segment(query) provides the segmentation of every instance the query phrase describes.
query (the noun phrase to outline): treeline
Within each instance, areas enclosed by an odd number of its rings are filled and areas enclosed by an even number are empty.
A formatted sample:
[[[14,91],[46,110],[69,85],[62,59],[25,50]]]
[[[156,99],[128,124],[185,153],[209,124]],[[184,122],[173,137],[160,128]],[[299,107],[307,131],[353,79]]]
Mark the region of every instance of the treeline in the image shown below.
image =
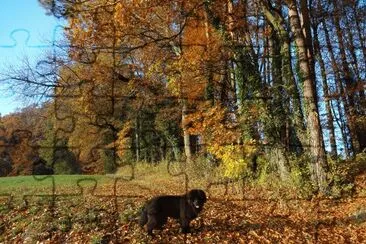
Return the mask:
[[[44,108],[46,118],[39,152],[49,163],[54,164],[56,158],[69,159],[78,165],[69,172],[114,172],[119,165],[137,161],[159,162],[164,159],[194,163],[200,155],[218,163],[227,177],[238,177],[246,172],[250,163],[259,156],[262,169],[272,168],[284,181],[295,169],[303,172],[316,189],[324,191],[329,181],[327,174],[331,169],[330,164],[340,158],[353,158],[364,150],[366,145],[365,63],[365,21],[366,7],[364,1],[290,0],[260,1],[224,0],[172,0],[133,1],[113,0],[79,1],[57,0],[39,0],[40,4],[51,14],[66,21],[64,40],[54,45],[54,51],[34,68],[13,69],[7,77],[13,86],[20,86],[23,95],[40,94],[52,97]],[[64,162],[66,168],[76,164]]]
[[[52,174],[56,173],[63,174],[82,173],[78,161],[75,154],[67,149],[67,147],[55,147],[49,142],[50,136],[51,120],[47,119],[53,114],[49,111],[51,103],[46,103],[41,106],[32,105],[19,110],[6,116],[0,117],[0,176],[4,176]]]

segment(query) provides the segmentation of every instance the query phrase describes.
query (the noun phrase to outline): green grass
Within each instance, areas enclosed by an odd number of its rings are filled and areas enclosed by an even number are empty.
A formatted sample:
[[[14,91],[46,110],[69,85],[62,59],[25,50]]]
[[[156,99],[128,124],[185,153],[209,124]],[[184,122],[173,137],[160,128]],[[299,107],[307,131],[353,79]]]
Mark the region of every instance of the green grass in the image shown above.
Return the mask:
[[[106,176],[100,175],[92,175],[94,176],[86,175],[55,175],[51,176],[27,176],[5,177],[0,177],[0,195],[5,195],[12,194],[10,195],[25,194],[46,194],[52,192],[54,186],[56,191],[66,188],[71,188],[80,189],[77,185],[79,181],[79,185],[93,186],[97,182],[96,184],[103,184],[112,180],[111,178]]]
[[[155,165],[144,163],[139,163],[132,169],[131,165],[119,168],[115,174],[105,175],[64,175],[42,176],[26,176],[4,177],[0,177],[0,196],[6,196],[11,195],[16,197],[20,197],[24,195],[51,195],[54,189],[56,194],[62,194],[75,193],[80,192],[81,188],[88,190],[92,189],[95,185],[97,192],[101,185],[109,185],[110,190],[112,190],[113,183],[116,178],[124,178],[129,185],[145,185],[152,189],[162,189],[161,185],[171,184],[175,185],[177,189],[182,188],[184,181],[184,175],[179,175],[182,169],[180,163],[173,163],[170,166],[170,172],[167,171],[168,166],[166,162]],[[202,178],[191,174],[189,174],[190,184],[195,187],[199,186],[203,187]],[[130,176],[134,175],[133,180]],[[150,183],[154,181],[154,185]],[[190,170],[195,172],[197,170]]]

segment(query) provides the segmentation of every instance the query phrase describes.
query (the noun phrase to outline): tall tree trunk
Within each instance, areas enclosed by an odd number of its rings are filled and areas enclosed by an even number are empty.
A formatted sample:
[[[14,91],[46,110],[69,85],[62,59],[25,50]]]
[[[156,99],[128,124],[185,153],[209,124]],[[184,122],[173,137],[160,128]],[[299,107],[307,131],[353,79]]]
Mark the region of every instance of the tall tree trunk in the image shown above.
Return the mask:
[[[230,101],[231,99],[231,106],[235,109],[236,106],[238,101],[237,96],[237,87],[235,73],[235,65],[234,60],[236,60],[237,56],[235,52],[230,52],[229,50],[228,57],[229,57],[227,66],[229,71],[229,76],[231,88],[232,89],[231,96]],[[235,41],[234,25],[234,21],[233,17],[234,13],[234,8],[232,0],[227,0],[227,30],[229,35],[229,39],[232,46],[234,47],[233,50],[235,50],[236,40]]]
[[[348,159],[349,155],[350,157],[349,144],[347,140],[347,131],[348,129],[344,120],[344,114],[342,110],[340,105],[340,101],[337,100],[335,101],[337,110],[334,109],[334,104],[330,104],[332,105],[332,111],[334,115],[335,121],[337,124],[341,132],[342,137],[341,137],[345,150],[345,154]],[[338,111],[338,118],[336,112],[336,111]]]
[[[337,154],[337,149],[335,133],[333,122],[334,120],[333,115],[331,109],[332,104],[331,106],[332,101],[329,97],[329,90],[327,81],[327,77],[325,64],[322,55],[318,38],[317,25],[314,25],[312,29],[313,29],[314,37],[314,48],[315,54],[318,60],[320,68],[323,88],[323,95],[325,104],[326,112],[327,124],[327,128],[329,135],[329,142],[331,150],[331,157],[334,158]]]
[[[300,23],[301,28],[302,26],[303,35],[305,44],[306,54],[308,61],[311,75],[311,79],[315,82],[316,81],[315,70],[315,61],[313,47],[313,41],[311,33],[311,23],[309,9],[308,4],[308,0],[300,0],[300,8],[299,17],[301,22]],[[315,94],[315,98],[317,102],[317,97]]]
[[[320,124],[318,108],[317,104],[315,80],[312,79],[313,75],[310,67],[311,63],[307,55],[306,42],[302,30],[295,0],[287,0],[286,2],[289,8],[289,16],[291,29],[294,34],[295,40],[297,47],[297,52],[299,60],[299,66],[304,86],[304,102],[307,118],[307,129],[310,137],[309,140],[310,151],[313,157],[313,160],[311,164],[311,177],[313,182],[320,192],[325,192],[327,183],[326,182],[326,170],[327,166]]]
[[[356,110],[358,114],[366,114],[366,109],[363,103],[366,101],[365,96],[364,89],[358,87],[361,82],[362,76],[362,68],[364,68],[364,65],[360,65],[363,59],[361,56],[357,54],[358,50],[357,49],[357,45],[359,45],[364,53],[366,52],[362,41],[362,37],[359,37],[359,42],[356,41],[357,37],[357,32],[353,29],[357,29],[357,24],[356,26],[347,18],[345,18],[345,26],[346,26],[345,30],[347,34],[348,39],[347,44],[351,58],[351,67],[353,68],[353,72],[355,76],[355,91],[358,95],[356,102]],[[357,22],[357,12],[354,13],[355,22]],[[360,144],[360,151],[362,151],[362,147]],[[361,139],[358,135],[359,143]],[[357,133],[360,134],[360,132],[358,129]],[[343,14],[347,14],[346,12]]]
[[[355,46],[356,44],[353,32],[353,27],[350,22],[346,17],[345,19],[345,25],[346,27],[344,31],[347,33],[348,40],[347,45],[352,60],[351,61],[353,67],[353,71],[357,78],[357,80],[360,80],[359,60],[359,59],[357,56],[357,52]]]
[[[333,50],[329,32],[326,24],[324,19],[322,17],[321,22],[323,28],[326,44],[326,45],[329,55],[331,63],[331,66],[333,70],[335,81],[337,96],[340,97],[336,99],[337,110],[341,118],[343,114],[344,115],[346,116],[348,121],[348,114],[345,110],[344,108],[348,106],[348,103],[345,94],[343,85],[341,81],[340,73],[334,52]],[[350,155],[348,146],[349,144],[346,131],[348,130],[347,125],[340,123],[344,127],[340,127],[340,128],[342,132],[342,140],[344,145],[346,149],[346,153],[347,157]],[[319,5],[319,9],[321,9],[321,5]],[[341,101],[343,105],[342,107],[341,105]]]
[[[353,7],[353,9],[355,17],[355,23],[357,31],[358,37],[360,43],[358,44],[360,45],[363,56],[363,61],[366,62],[366,50],[365,45],[366,47],[365,35],[364,28],[363,31],[361,27],[362,25],[362,20],[363,22],[365,17],[364,15],[364,11],[360,10],[357,5],[358,5],[358,1],[355,1]],[[360,24],[360,20],[361,18],[361,22]]]
[[[186,119],[188,112],[187,103],[188,103],[184,98],[182,106],[182,126],[183,130],[184,148],[187,163],[191,163],[192,159],[192,155],[190,139],[190,134],[188,133],[188,129]]]
[[[273,136],[276,143],[275,147],[269,153],[269,158],[271,163],[277,166],[278,172],[282,181],[288,179],[289,173],[289,163],[287,155],[295,143],[291,143],[291,128],[293,128],[293,124],[296,126],[296,118],[295,123],[291,122],[290,103],[290,98],[293,94],[292,90],[286,88],[294,84],[294,78],[290,63],[291,63],[290,54],[290,43],[288,34],[283,27],[283,18],[277,12],[273,11],[267,2],[262,2],[262,9],[267,19],[274,31],[270,37],[269,42],[269,55],[271,59],[271,70],[273,89],[270,112],[273,117],[277,118],[278,123],[274,123],[274,127],[269,129],[279,132]]]
[[[280,56],[282,61],[281,68],[281,76],[283,80],[283,84],[287,87],[290,87],[287,92],[289,93],[292,105],[293,115],[293,124],[295,127],[297,136],[298,136],[302,144],[306,144],[305,140],[304,131],[304,115],[301,106],[300,95],[298,86],[294,78],[294,75],[291,64],[291,55],[290,38],[288,33],[284,26],[284,21],[283,16],[279,15],[279,11],[272,11],[272,8],[267,1],[261,1],[262,10],[266,18],[273,27],[277,33],[281,45]],[[295,147],[302,146],[295,143]]]
[[[213,105],[215,103],[215,99],[214,90],[215,89],[214,80],[213,75],[214,77],[213,66],[213,61],[211,55],[211,38],[210,23],[208,14],[210,7],[208,2],[206,2],[204,14],[205,22],[205,31],[206,43],[205,50],[209,55],[208,54],[208,59],[206,62],[206,70],[207,84],[205,94],[206,99],[211,101]]]
[[[140,160],[140,113],[138,110],[135,122],[135,129],[136,127],[135,134],[135,142],[136,150],[135,148],[136,158],[136,162],[139,162]]]
[[[346,85],[346,95],[348,99],[349,104],[346,108],[347,113],[349,114],[348,118],[348,122],[352,144],[353,153],[355,154],[360,151],[360,146],[357,133],[356,124],[355,102],[354,97],[355,96],[354,91],[354,83],[353,79],[347,60],[347,55],[345,49],[343,37],[338,14],[334,14],[334,24],[336,29],[336,33],[338,41],[339,49],[341,55],[342,73],[344,74],[344,78]]]

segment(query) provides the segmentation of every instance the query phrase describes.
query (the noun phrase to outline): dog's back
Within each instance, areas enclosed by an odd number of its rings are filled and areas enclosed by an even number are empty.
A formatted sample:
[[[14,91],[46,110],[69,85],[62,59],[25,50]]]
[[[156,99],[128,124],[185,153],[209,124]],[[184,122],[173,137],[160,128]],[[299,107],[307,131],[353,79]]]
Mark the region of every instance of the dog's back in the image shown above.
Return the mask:
[[[159,196],[152,199],[150,201],[147,206],[147,214],[151,214],[156,215],[154,214],[163,215],[166,217],[179,218],[180,216],[180,208],[181,196],[178,196],[166,195],[164,196]]]

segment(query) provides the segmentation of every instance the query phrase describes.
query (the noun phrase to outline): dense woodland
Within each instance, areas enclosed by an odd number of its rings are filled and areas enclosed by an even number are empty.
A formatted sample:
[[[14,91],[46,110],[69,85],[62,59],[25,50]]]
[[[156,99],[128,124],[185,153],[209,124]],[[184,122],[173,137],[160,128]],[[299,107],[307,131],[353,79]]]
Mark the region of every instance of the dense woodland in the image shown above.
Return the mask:
[[[33,68],[27,61],[18,67],[10,67],[9,72],[1,75],[3,80],[7,80],[9,87],[20,95],[44,102],[1,117],[0,126],[1,176],[31,174],[35,163],[40,161],[53,169],[56,174],[89,174],[112,173],[120,166],[142,161],[156,163],[166,160],[182,162],[192,166],[203,160],[220,169],[224,177],[237,178],[251,174],[272,173],[285,180],[295,175],[311,183],[314,189],[325,192],[339,168],[355,162],[358,169],[365,164],[366,130],[366,102],[365,98],[366,58],[366,6],[364,1],[356,0],[98,0],[38,0],[47,13],[65,20],[64,39],[53,42],[53,49]]]

